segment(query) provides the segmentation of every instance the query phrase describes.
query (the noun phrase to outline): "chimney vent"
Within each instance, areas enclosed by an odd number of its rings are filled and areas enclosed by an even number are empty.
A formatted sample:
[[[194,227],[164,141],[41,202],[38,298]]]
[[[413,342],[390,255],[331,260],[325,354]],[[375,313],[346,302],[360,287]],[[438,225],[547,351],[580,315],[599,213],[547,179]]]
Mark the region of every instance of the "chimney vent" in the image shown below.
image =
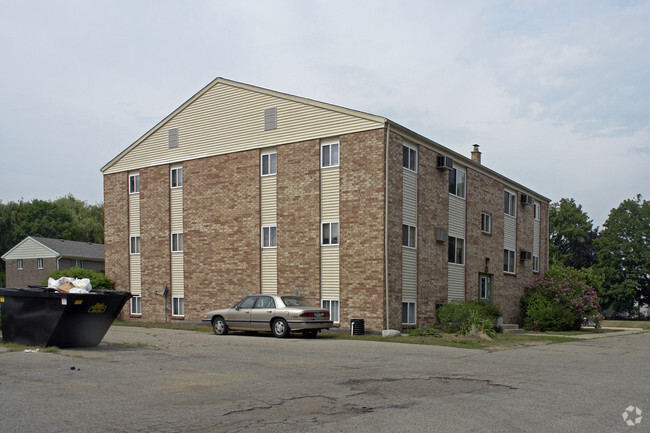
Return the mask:
[[[474,144],[473,147],[474,148],[472,152],[471,153],[471,159],[475,162],[479,164],[481,164],[481,153],[479,150],[479,146],[478,144]]]

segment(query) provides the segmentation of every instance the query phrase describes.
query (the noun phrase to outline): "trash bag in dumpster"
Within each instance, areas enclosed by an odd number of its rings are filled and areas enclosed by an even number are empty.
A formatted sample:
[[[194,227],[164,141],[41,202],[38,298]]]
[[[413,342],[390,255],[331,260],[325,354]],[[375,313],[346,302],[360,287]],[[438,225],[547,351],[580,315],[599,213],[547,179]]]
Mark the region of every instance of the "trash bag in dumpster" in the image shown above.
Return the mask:
[[[89,293],[61,293],[45,288],[29,287],[31,288],[0,288],[0,306],[2,317],[2,333],[3,341],[42,346],[73,347],[93,347],[99,344],[126,302],[131,296],[130,292],[118,291],[93,291]]]

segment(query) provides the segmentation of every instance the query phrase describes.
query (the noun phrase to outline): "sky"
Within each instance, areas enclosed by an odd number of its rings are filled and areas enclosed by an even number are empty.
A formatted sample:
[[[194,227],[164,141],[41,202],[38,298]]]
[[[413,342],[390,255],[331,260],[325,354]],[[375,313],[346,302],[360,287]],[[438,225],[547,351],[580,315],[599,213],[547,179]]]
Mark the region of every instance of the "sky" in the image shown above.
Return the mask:
[[[85,0],[0,0],[0,201],[54,200],[69,194],[90,204],[103,203],[103,177],[99,169],[216,77],[220,77],[383,116],[469,158],[473,143],[479,144],[484,165],[554,201],[573,197],[597,226],[602,226],[612,208],[637,195],[650,196],[650,0],[458,1],[329,1]]]

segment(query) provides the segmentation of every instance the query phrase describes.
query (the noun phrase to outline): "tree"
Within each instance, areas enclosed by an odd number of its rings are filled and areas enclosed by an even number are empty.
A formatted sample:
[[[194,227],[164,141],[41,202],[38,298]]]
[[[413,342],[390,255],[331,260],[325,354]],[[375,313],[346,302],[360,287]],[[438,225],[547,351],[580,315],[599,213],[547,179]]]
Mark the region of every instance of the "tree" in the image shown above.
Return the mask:
[[[558,202],[552,203],[549,210],[550,256],[551,265],[558,264],[579,269],[591,267],[596,261],[596,253],[594,242],[598,237],[598,228],[593,228],[592,221],[582,209],[581,205],[575,203],[573,198],[568,199],[563,198]]]
[[[635,302],[642,306],[650,301],[650,247],[648,243],[650,236],[650,203],[639,194],[633,199],[626,199],[616,208],[611,210],[600,237],[595,241],[598,253],[598,267],[602,269],[605,280],[603,284],[603,306],[619,311],[632,311]]]

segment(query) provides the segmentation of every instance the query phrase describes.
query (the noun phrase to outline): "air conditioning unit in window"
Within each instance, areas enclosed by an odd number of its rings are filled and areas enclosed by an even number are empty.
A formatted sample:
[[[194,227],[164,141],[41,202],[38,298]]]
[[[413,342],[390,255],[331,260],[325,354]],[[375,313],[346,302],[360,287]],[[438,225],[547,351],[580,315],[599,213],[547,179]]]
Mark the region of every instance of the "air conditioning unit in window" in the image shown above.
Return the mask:
[[[439,242],[446,242],[448,238],[448,235],[446,230],[444,229],[439,228],[438,230],[437,228],[437,235],[436,240]]]
[[[521,196],[521,203],[524,204],[529,204],[527,205],[533,204],[533,198],[531,195],[523,194]]]
[[[447,156],[439,155],[437,158],[437,168],[441,170],[451,170],[453,167],[453,158]]]
[[[530,260],[532,259],[532,253],[529,251],[521,250],[520,253],[520,259],[521,261]]]

